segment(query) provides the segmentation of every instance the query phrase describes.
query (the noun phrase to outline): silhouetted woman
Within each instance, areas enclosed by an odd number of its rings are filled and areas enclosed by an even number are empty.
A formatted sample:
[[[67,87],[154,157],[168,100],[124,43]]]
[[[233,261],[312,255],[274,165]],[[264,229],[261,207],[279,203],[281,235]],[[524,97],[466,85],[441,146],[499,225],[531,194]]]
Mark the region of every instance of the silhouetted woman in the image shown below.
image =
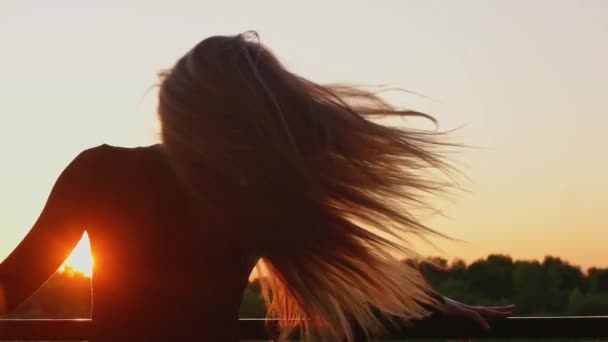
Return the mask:
[[[162,126],[162,144],[138,148],[121,148],[104,145],[82,152],[59,177],[43,211],[28,236],[0,266],[0,309],[11,310],[33,294],[58,268],[86,230],[96,259],[93,280],[93,341],[199,340],[204,341],[238,340],[238,311],[251,270],[261,258],[269,316],[299,320],[302,336],[314,340],[351,340],[353,327],[374,336],[383,333],[385,317],[409,320],[422,318],[440,304],[447,314],[472,317],[485,325],[482,316],[506,316],[512,309],[474,308],[435,296],[417,271],[397,259],[413,253],[406,241],[415,236],[441,235],[417,220],[411,210],[424,204],[422,194],[435,192],[445,185],[432,178],[433,170],[450,168],[442,154],[442,133],[385,126],[376,120],[385,117],[431,117],[425,114],[395,109],[372,92],[352,87],[318,85],[286,70],[253,34],[210,37],[197,45],[161,76],[158,112]],[[283,333],[288,334],[295,324],[283,324]]]

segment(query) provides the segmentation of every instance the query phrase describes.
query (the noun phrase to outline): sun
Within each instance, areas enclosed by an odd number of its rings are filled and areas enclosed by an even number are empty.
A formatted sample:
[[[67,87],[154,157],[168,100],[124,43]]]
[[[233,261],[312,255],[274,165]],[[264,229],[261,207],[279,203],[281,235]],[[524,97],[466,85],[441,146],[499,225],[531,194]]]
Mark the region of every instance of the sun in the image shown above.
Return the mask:
[[[62,272],[67,272],[71,271],[75,272],[80,273],[88,277],[92,277],[94,261],[91,251],[89,238],[86,231],[79,242],[70,255],[65,261],[62,265],[59,270]]]

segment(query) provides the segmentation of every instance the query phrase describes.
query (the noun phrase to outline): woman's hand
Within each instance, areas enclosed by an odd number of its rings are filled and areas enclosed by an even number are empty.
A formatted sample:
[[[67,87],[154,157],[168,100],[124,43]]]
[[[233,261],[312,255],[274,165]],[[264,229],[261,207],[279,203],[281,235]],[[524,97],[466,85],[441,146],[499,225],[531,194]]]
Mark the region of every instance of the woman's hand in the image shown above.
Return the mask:
[[[471,319],[487,330],[491,328],[485,319],[495,319],[506,318],[512,315],[516,305],[512,305],[501,307],[492,307],[472,306],[455,301],[444,296],[445,303],[440,307],[443,316],[448,317]]]

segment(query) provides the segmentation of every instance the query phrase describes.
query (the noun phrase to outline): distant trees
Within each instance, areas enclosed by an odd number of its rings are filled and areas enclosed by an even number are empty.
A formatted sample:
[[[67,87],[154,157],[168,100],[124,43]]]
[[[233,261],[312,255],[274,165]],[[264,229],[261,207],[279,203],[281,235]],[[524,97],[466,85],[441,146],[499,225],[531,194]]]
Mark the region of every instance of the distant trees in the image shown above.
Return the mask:
[[[498,305],[517,304],[516,315],[591,315],[608,314],[608,269],[591,268],[585,276],[581,269],[557,257],[547,256],[542,262],[534,261],[514,261],[510,256],[494,254],[467,265],[464,261],[457,259],[450,263],[445,259],[434,257],[416,263],[411,260],[403,261],[411,265],[415,264],[435,290],[447,297],[474,305]],[[242,317],[263,317],[260,305],[264,304],[255,290],[246,293],[243,302]],[[256,309],[255,313],[248,311],[251,306]]]
[[[572,315],[606,315],[608,312],[608,293],[600,293],[592,292],[584,294],[580,290],[576,289],[570,293],[568,304],[568,313]]]
[[[239,317],[246,318],[261,318],[266,316],[266,308],[265,303],[261,295],[261,291],[259,281],[255,280],[256,281],[251,282],[244,292],[241,304]]]
[[[526,313],[530,314],[535,313],[543,314],[548,313],[547,307],[548,307],[550,300],[549,292],[553,292],[547,278],[545,270],[541,264],[537,262],[517,262],[514,266],[512,271],[513,277],[513,282],[514,294],[512,300],[517,306],[519,313]]]
[[[589,274],[590,282],[589,286],[591,291],[596,292],[608,292],[608,269],[591,268],[588,273]]]
[[[508,256],[496,255],[491,255],[485,260],[480,260],[473,263],[466,270],[465,274],[471,288],[479,289],[479,293],[486,299],[506,300],[513,297],[514,288],[518,285],[514,280],[514,264],[512,259]]]
[[[91,315],[91,279],[83,274],[68,267],[63,271],[55,273],[39,290],[15,311],[6,316],[10,318],[89,318]]]
[[[541,262],[535,261],[513,261],[510,256],[498,255],[492,255],[476,261],[467,266],[460,259],[449,264],[444,259],[437,263],[437,257],[420,262],[420,270],[435,289],[445,296],[476,305],[500,305],[513,303],[517,305],[517,315],[585,315],[608,314],[608,269],[591,268],[586,276],[580,269],[556,257],[548,256]]]
[[[504,255],[491,255],[486,258],[478,260],[468,265],[463,261],[458,259],[451,262],[441,258],[429,258],[421,262],[403,261],[412,264],[416,264],[432,287],[445,296],[474,305],[496,305],[517,304],[517,315],[593,315],[608,314],[608,268],[590,268],[586,274],[578,267],[573,266],[557,257],[548,256],[542,262],[534,261],[514,261],[511,257]],[[16,311],[8,316],[22,318],[77,318],[90,317],[91,307],[91,287],[90,278],[71,269],[57,273],[33,296]],[[266,310],[260,291],[259,281],[255,281],[244,291],[240,312],[241,317],[264,317]]]

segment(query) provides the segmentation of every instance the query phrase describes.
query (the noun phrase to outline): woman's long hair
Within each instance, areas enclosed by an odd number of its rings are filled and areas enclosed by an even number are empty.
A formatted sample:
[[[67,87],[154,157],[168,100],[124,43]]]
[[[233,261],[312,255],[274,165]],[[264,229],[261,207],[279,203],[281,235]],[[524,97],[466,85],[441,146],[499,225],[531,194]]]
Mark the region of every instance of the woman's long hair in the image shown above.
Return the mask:
[[[397,317],[406,321],[427,316],[427,307],[435,301],[419,272],[398,257],[415,256],[409,238],[441,235],[419,221],[413,211],[427,204],[425,194],[438,192],[447,184],[434,178],[433,171],[450,168],[442,154],[443,134],[435,131],[399,128],[381,124],[378,119],[390,117],[420,117],[435,121],[430,115],[396,109],[373,92],[350,86],[317,84],[288,71],[258,39],[254,32],[234,36],[216,36],[203,40],[177,62],[173,68],[161,74],[159,105],[163,146],[176,172],[195,196],[206,214],[221,219],[225,227],[231,227],[254,245],[264,265],[262,277],[269,318],[280,318],[294,324],[281,324],[285,336],[297,326],[305,339],[352,340],[354,326],[370,336],[383,334],[385,327],[381,316]]]

